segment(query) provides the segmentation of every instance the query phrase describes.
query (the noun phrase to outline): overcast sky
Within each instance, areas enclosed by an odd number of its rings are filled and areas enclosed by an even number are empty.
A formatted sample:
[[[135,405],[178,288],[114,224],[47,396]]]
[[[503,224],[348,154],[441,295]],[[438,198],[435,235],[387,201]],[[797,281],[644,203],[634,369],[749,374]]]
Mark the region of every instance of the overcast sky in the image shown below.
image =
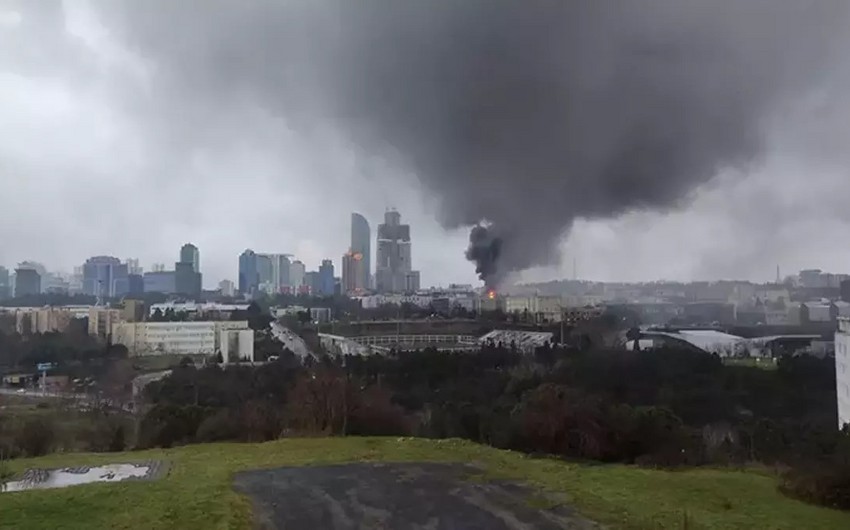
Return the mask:
[[[468,226],[445,231],[441,208],[446,200],[424,185],[414,169],[368,149],[329,123],[320,123],[307,131],[292,124],[305,117],[295,109],[291,114],[255,102],[248,91],[227,100],[212,97],[222,80],[200,76],[185,84],[166,59],[166,46],[146,46],[105,3],[0,0],[0,263],[10,267],[23,260],[41,261],[51,270],[70,270],[94,254],[139,258],[143,266],[176,261],[181,244],[192,241],[200,248],[205,287],[236,277],[237,257],[244,249],[295,254],[312,270],[328,256],[340,267],[340,257],[348,248],[350,212],[362,212],[375,229],[387,207],[396,207],[412,228],[414,268],[421,269],[423,285],[477,281],[473,266],[464,259]],[[850,272],[850,145],[850,68],[838,54],[815,84],[764,120],[764,151],[744,168],[718,170],[717,176],[691,190],[686,199],[664,212],[636,211],[609,219],[577,220],[560,246],[561,265],[538,267],[522,275],[530,281],[572,276],[574,259],[581,278],[600,280],[772,279],[778,264],[785,275],[810,266],[838,272]],[[189,39],[214,43],[216,26],[199,24],[199,28],[162,38],[169,43]],[[238,86],[241,69],[275,63],[276,50],[257,50],[266,63],[233,64],[231,83]],[[198,59],[227,62],[229,57],[203,57]],[[228,51],[209,49],[211,55]]]

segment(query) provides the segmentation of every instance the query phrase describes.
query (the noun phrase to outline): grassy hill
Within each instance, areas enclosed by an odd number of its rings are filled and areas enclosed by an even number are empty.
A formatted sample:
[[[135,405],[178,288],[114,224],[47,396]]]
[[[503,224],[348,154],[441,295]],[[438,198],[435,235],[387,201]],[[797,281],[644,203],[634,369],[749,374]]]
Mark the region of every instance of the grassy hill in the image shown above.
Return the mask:
[[[769,529],[823,529],[850,528],[850,513],[815,507],[786,498],[777,491],[775,478],[763,472],[704,469],[670,472],[643,469],[620,465],[591,465],[532,458],[515,452],[502,451],[460,440],[429,440],[402,438],[327,438],[319,439],[290,439],[260,444],[212,444],[181,447],[175,449],[106,454],[67,454],[12,461],[13,471],[20,472],[31,467],[59,467],[162,459],[171,462],[170,474],[160,481],[89,485],[62,489],[0,494],[0,529],[141,528],[152,529],[251,529],[251,509],[248,500],[232,491],[231,480],[235,471],[269,467],[324,464],[357,461],[454,461],[479,464],[487,470],[485,477],[518,479],[552,492],[588,517],[614,528],[637,529],[660,528],[719,529],[749,528]]]

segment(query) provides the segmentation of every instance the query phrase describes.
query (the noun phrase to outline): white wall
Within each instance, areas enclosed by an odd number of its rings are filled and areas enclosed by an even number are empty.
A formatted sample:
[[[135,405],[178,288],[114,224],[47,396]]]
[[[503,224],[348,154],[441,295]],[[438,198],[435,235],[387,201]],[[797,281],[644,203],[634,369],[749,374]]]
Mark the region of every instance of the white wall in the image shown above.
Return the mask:
[[[850,320],[842,318],[839,322],[839,329],[835,335],[836,388],[837,392],[838,416],[838,422],[839,428],[850,421]]]
[[[184,354],[197,354],[214,355],[220,346],[219,339],[222,330],[246,330],[249,324],[245,321],[208,321],[206,322],[162,322],[120,323],[115,326],[113,339],[115,343],[124,344],[132,355]],[[253,358],[253,341],[249,355]]]

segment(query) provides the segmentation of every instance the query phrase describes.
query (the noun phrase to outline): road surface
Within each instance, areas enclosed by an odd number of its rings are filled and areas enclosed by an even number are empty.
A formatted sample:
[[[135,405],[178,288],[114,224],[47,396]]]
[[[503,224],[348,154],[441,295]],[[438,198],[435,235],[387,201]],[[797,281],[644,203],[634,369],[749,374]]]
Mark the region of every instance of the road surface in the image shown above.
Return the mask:
[[[236,474],[235,485],[237,491],[248,495],[253,501],[256,529],[309,529],[338,530],[361,529],[425,530],[511,530],[598,529],[597,525],[583,518],[565,506],[546,500],[529,488],[512,483],[474,480],[481,471],[474,467],[461,464],[381,464],[360,463],[336,466],[287,468],[252,471]]]

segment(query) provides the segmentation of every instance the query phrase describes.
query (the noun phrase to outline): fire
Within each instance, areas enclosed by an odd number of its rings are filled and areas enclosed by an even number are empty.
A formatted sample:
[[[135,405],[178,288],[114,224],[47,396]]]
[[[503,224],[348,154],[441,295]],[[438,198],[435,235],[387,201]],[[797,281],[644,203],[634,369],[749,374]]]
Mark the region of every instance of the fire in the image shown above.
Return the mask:
[[[487,293],[487,295],[488,299],[493,300],[496,298],[496,292],[493,290],[489,290]]]

